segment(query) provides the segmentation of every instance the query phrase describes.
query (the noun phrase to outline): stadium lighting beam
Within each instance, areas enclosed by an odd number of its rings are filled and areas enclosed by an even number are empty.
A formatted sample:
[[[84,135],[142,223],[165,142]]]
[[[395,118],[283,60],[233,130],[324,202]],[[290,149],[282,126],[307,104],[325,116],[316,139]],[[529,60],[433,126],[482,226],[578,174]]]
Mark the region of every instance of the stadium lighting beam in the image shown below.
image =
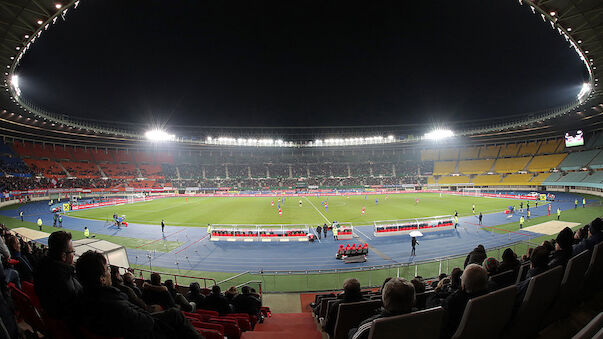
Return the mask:
[[[13,88],[17,96],[19,96],[21,95],[21,91],[19,87],[19,76],[17,75],[12,75],[10,81],[11,85]]]
[[[577,96],[578,100],[581,101],[588,96],[592,88],[593,87],[589,84],[591,83],[583,83],[583,84],[580,91]]]
[[[445,129],[437,129],[430,132],[429,132],[424,135],[424,139],[435,140],[441,140],[446,138],[453,137],[454,135],[453,131]]]
[[[175,140],[175,135],[167,133],[167,132],[162,130],[156,129],[152,130],[150,130],[146,132],[145,131],[145,136],[149,141],[156,142],[172,141]]]

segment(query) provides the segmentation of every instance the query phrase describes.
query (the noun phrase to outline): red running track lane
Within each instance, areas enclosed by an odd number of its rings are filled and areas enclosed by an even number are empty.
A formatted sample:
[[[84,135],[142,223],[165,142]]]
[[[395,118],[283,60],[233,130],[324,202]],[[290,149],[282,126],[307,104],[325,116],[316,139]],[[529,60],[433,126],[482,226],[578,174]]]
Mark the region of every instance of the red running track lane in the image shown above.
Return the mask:
[[[185,230],[186,229],[182,229],[180,230],[163,237],[144,244],[134,248],[139,248],[152,244],[156,242],[164,239],[171,236],[181,232]]]
[[[178,254],[191,246],[208,237],[209,234],[188,245],[182,249],[174,253],[174,254]]]

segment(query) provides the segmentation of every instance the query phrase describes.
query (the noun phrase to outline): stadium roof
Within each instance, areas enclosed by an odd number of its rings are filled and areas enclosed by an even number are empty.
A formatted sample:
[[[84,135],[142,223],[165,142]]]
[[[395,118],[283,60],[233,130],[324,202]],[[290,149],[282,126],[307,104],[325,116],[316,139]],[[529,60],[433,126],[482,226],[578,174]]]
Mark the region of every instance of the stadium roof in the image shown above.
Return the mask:
[[[134,142],[143,139],[143,125],[81,119],[54,112],[47,112],[32,103],[20,102],[15,97],[14,89],[10,84],[12,75],[19,63],[21,56],[59,20],[66,20],[70,11],[76,10],[80,1],[14,0],[0,0],[0,65],[3,69],[3,90],[0,96],[0,125],[3,134],[16,136],[20,134],[34,138],[41,135],[59,135],[75,140],[89,136],[91,144],[103,140],[107,142],[123,141]],[[519,0],[522,5],[518,10],[527,9],[538,15],[560,34],[566,36],[569,42],[574,45],[579,57],[583,57],[588,69],[593,92],[584,103],[573,102],[557,109],[527,114],[520,112],[514,117],[466,121],[455,121],[449,128],[459,131],[479,142],[491,142],[503,139],[513,140],[529,137],[551,137],[568,128],[584,128],[599,129],[603,119],[603,106],[600,82],[601,76],[601,61],[603,57],[603,7],[598,0],[562,0],[537,1]],[[328,136],[364,136],[376,134],[402,136],[422,134],[430,126],[420,125],[388,125],[376,126],[280,127],[276,128],[222,127],[207,128],[200,132],[197,127],[193,128],[179,127],[179,135],[195,136],[186,140],[193,143],[202,143],[207,136],[265,136],[286,138],[290,140],[308,140]]]

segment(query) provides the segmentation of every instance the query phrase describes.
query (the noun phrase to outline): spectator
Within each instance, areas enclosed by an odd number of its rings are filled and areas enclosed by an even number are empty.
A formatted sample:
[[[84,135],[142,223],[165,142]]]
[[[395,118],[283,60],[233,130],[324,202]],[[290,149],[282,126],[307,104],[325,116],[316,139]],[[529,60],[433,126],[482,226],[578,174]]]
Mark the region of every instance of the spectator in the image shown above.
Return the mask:
[[[483,262],[487,257],[484,246],[480,244],[475,248],[475,249],[468,254],[466,258],[464,263],[464,267],[466,267],[470,264],[474,264],[481,265]]]
[[[232,299],[233,304],[235,313],[246,313],[252,316],[256,316],[259,322],[261,323],[263,322],[261,312],[260,313],[261,305],[261,301],[253,295],[251,293],[249,286],[243,286],[241,290],[242,294],[240,294]]]
[[[131,272],[127,272],[122,275],[122,277],[124,285],[132,289],[137,296],[138,298],[142,298],[142,293],[134,281],[134,277],[132,273]]]
[[[14,266],[19,275],[21,281],[33,281],[33,268],[30,262],[26,256],[21,254],[21,243],[17,237],[13,235],[7,235],[7,243],[12,259],[18,261]]]
[[[600,218],[596,218],[590,223],[590,227],[588,229],[588,237],[582,240],[578,244],[573,247],[573,254],[575,255],[580,253],[585,250],[590,250],[592,251],[595,245],[603,241],[603,231],[602,233],[603,220]]]
[[[364,339],[368,338],[369,331],[372,324],[373,320],[410,313],[411,312],[415,302],[415,292],[413,284],[402,278],[393,278],[384,285],[382,296],[383,304],[383,309],[381,313],[367,319],[362,322],[357,329],[351,329],[348,336],[353,339]]]
[[[190,301],[195,303],[197,308],[200,308],[204,302],[205,296],[201,293],[201,289],[199,283],[197,282],[191,282],[189,286],[189,291],[186,296],[186,299]]]
[[[193,302],[189,302],[182,294],[177,291],[176,290],[174,284],[172,280],[166,280],[164,285],[166,286],[172,298],[175,302],[180,308],[182,310],[188,312],[193,312],[196,306],[197,305]]]
[[[537,246],[533,251],[530,260],[531,264],[529,269],[526,275],[525,280],[521,281],[517,286],[516,303],[516,307],[519,307],[524,297],[527,290],[528,285],[531,278],[548,270],[549,252],[544,246]]]
[[[451,283],[451,289],[453,292],[459,290],[461,287],[461,277],[463,272],[464,271],[457,267],[452,270],[450,275]]]
[[[117,266],[110,266],[111,272],[111,285],[116,288],[120,290],[121,292],[127,296],[127,300],[139,307],[143,309],[148,311],[152,311],[152,308],[150,307],[139,297],[136,294],[131,288],[125,285],[122,277]]]
[[[514,272],[514,276],[517,276],[518,271],[520,267],[520,263],[516,255],[511,248],[506,248],[502,255],[502,261],[499,266],[499,272],[504,272],[510,270]]]
[[[560,265],[564,267],[572,256],[573,252],[572,244],[573,246],[573,232],[569,227],[565,227],[557,236],[555,246],[555,250],[552,254],[552,258],[549,262],[549,269]]]
[[[212,292],[207,296],[206,296],[203,304],[203,308],[209,310],[217,311],[221,315],[227,314],[231,312],[229,304],[227,299],[222,295],[220,287],[217,285],[212,286]]]
[[[483,261],[482,266],[487,272],[489,276],[495,275],[499,272],[498,268],[499,266],[499,262],[494,257],[491,257],[487,258]]]
[[[442,329],[442,333],[444,337],[451,337],[455,332],[461,321],[466,305],[470,299],[486,294],[488,291],[488,275],[486,270],[478,264],[469,264],[465,269],[461,277],[461,289],[447,297],[442,304],[443,308],[447,311]]]
[[[343,303],[348,303],[362,301],[366,300],[362,295],[359,281],[354,278],[349,278],[344,281],[343,288],[342,298],[338,298],[332,305],[325,317],[325,324],[323,330],[327,333],[332,337],[334,336],[334,332],[335,326],[339,305]]]
[[[431,287],[434,288],[438,285],[439,281],[440,281],[445,278],[447,277],[446,273],[442,273],[438,276],[438,280],[436,280],[431,283]],[[415,292],[418,293],[420,292]]]
[[[175,307],[177,307],[173,299],[168,291],[167,287],[161,285],[161,277],[159,273],[152,273],[150,278],[150,283],[145,282],[143,285],[142,298],[146,304],[151,305],[155,304],[160,306],[164,309]]]
[[[4,270],[0,260],[0,322],[3,328],[1,338],[9,338],[14,339],[19,338],[18,329],[15,317],[14,307],[8,288],[6,281],[5,283]]]
[[[423,279],[419,277],[415,277],[415,278],[411,280],[411,282],[413,285],[415,289],[415,294],[424,293],[426,289],[425,283],[424,283]]]
[[[111,272],[104,256],[100,253],[92,251],[86,251],[78,260],[76,264],[78,278],[82,283],[84,290],[81,301],[80,324],[95,334],[113,337],[136,338],[203,338],[183,316],[181,312],[175,309],[170,309],[166,311],[151,314],[129,302],[117,288],[111,286]]]
[[[34,275],[35,291],[45,312],[52,317],[63,319],[70,322],[74,317],[77,311],[75,306],[78,296],[82,293],[82,288],[75,275],[75,270],[73,266],[73,262],[75,251],[73,246],[71,233],[63,231],[56,231],[51,234],[48,239],[48,253],[47,257],[43,259],[34,271]]]
[[[228,299],[231,304],[232,302],[232,300],[238,295],[238,291],[236,287],[235,286],[231,286],[224,294],[227,299]]]

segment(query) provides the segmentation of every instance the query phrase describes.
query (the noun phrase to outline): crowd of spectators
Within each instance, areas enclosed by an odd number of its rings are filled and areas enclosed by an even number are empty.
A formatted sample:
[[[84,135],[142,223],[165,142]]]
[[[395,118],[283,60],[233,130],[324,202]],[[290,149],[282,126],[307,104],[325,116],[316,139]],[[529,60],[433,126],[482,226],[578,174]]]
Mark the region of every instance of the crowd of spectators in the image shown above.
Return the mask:
[[[325,314],[322,329],[333,338],[339,304],[346,303],[381,299],[383,307],[371,311],[373,315],[363,321],[349,332],[348,339],[367,339],[373,320],[409,313],[419,310],[441,306],[445,311],[441,331],[441,338],[449,338],[453,336],[460,324],[467,304],[472,299],[508,286],[516,285],[515,313],[524,299],[530,279],[557,266],[565,266],[572,257],[586,250],[593,250],[594,246],[603,242],[603,220],[598,218],[575,232],[566,227],[555,238],[527,251],[520,259],[510,247],[504,250],[500,261],[493,257],[488,257],[483,246],[479,245],[467,255],[463,268],[454,268],[449,275],[444,273],[429,282],[418,276],[410,281],[400,278],[387,278],[378,292],[361,291],[359,281],[353,278],[347,279],[343,285],[343,292],[337,295],[331,294],[318,295],[315,303],[311,304],[316,315]],[[335,300],[327,312],[321,310],[323,298]],[[521,266],[530,264],[526,275],[516,284],[516,279],[519,275]],[[503,272],[510,272],[511,281],[499,280]]]
[[[39,302],[43,317],[54,323],[59,322],[76,337],[84,330],[103,336],[131,338],[203,338],[183,314],[200,309],[216,311],[221,315],[246,313],[255,321],[262,322],[261,299],[253,288],[244,285],[240,291],[233,286],[223,295],[219,286],[213,286],[210,292],[205,295],[197,282],[191,283],[186,294],[181,294],[171,279],[161,282],[161,275],[153,272],[148,280],[138,284],[131,271],[124,271],[108,264],[104,255],[91,250],[84,253],[76,260],[71,234],[64,231],[56,231],[49,236],[47,246],[26,241],[19,236],[11,233],[4,225],[0,225],[0,313],[3,324],[11,338],[18,337],[13,305],[7,284],[13,284],[17,289],[32,293],[22,288],[22,283],[31,285]]]

